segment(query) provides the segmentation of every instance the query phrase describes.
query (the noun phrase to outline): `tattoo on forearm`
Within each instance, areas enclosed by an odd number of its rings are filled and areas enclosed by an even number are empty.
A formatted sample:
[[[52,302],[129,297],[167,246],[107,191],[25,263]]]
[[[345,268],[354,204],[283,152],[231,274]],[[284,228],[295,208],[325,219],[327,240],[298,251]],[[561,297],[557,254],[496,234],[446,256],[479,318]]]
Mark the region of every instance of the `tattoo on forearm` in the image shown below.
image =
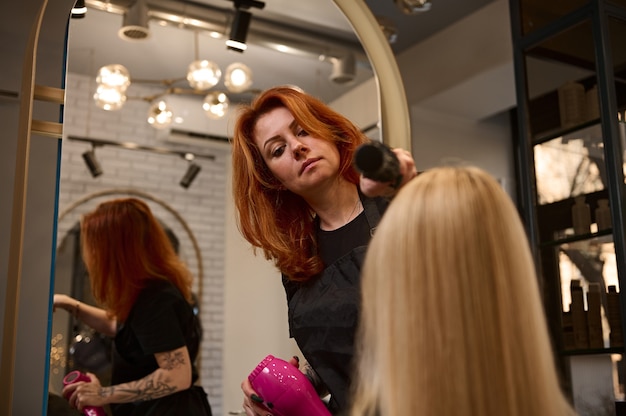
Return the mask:
[[[121,385],[108,387],[102,389],[101,395],[108,396],[118,395],[126,401],[143,401],[156,399],[173,393],[177,390],[176,386],[168,384],[172,381],[167,378],[162,380],[157,377],[151,375],[143,379],[135,382],[128,383]]]
[[[159,364],[163,364],[162,367],[167,370],[171,370],[180,366],[185,365],[185,361],[183,353],[179,351],[174,352],[170,352],[159,355]]]

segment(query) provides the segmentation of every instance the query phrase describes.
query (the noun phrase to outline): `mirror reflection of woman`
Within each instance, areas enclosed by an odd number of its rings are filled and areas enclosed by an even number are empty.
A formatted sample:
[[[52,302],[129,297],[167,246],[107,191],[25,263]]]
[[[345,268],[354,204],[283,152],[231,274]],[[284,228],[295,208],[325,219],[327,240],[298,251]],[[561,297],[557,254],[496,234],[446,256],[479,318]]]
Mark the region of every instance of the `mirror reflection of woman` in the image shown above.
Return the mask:
[[[379,183],[360,177],[351,164],[357,146],[370,141],[353,123],[317,99],[295,87],[283,86],[267,90],[239,114],[233,137],[233,186],[240,231],[253,246],[261,249],[267,259],[271,259],[281,272],[287,297],[289,329],[306,359],[303,370],[313,382],[320,395],[330,394],[329,409],[335,414],[346,408],[351,380],[355,330],[359,315],[360,269],[365,249],[389,201],[376,195],[391,195],[396,191],[387,183]],[[244,392],[244,409],[249,416],[272,414],[262,399],[245,379],[241,385]],[[401,186],[416,175],[413,158],[407,150],[393,149],[400,162]]]
[[[125,198],[105,202],[81,219],[81,245],[83,258],[89,274],[93,295],[102,308],[85,304],[64,294],[54,294],[54,307],[64,309],[99,332],[114,338],[111,386],[102,386],[95,374],[87,373],[91,381],[67,385],[62,392],[72,406],[81,410],[86,406],[100,406],[109,405],[113,416],[140,415],[168,415],[211,416],[211,411],[205,391],[196,383],[198,376],[194,362],[198,353],[202,331],[200,322],[192,307],[191,274],[179,258],[162,227],[144,202],[134,198]]]

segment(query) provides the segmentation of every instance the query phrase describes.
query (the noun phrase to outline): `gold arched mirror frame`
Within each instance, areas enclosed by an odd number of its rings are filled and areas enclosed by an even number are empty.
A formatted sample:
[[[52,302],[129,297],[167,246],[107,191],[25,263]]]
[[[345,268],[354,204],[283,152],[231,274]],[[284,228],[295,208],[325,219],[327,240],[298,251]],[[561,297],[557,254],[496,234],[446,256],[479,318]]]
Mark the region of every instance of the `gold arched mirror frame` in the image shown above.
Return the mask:
[[[393,147],[403,148],[410,151],[411,145],[410,120],[406,96],[400,72],[394,55],[390,47],[375,18],[364,1],[360,0],[332,0],[351,23],[364,48],[373,67],[379,94],[379,119],[381,124],[382,138],[383,142]]]

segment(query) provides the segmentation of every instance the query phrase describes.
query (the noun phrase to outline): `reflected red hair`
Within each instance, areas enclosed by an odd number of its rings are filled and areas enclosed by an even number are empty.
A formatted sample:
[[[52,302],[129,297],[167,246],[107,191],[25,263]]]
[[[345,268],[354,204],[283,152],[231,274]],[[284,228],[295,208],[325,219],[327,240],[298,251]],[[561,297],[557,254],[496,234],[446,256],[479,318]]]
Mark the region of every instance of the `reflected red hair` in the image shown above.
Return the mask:
[[[81,221],[81,242],[83,257],[90,277],[93,296],[110,314],[122,322],[126,319],[138,295],[151,279],[166,279],[176,286],[191,304],[191,274],[176,253],[163,228],[153,215],[147,204],[135,198],[125,198],[101,203],[94,211],[84,216]]]
[[[233,140],[233,195],[238,214],[238,226],[244,237],[254,246],[262,249],[266,258],[273,260],[282,273],[292,280],[304,281],[321,272],[325,266],[317,254],[312,212],[304,200],[299,196],[283,188],[266,165],[261,153],[254,141],[254,130],[259,119],[272,110],[282,106],[290,111],[297,123],[312,136],[325,139],[337,146],[340,156],[340,174],[349,181],[358,185],[359,175],[352,166],[352,160],[355,149],[361,144],[369,140],[350,120],[333,110],[321,101],[294,87],[282,86],[267,90],[255,99],[250,106],[243,108],[235,125]]]

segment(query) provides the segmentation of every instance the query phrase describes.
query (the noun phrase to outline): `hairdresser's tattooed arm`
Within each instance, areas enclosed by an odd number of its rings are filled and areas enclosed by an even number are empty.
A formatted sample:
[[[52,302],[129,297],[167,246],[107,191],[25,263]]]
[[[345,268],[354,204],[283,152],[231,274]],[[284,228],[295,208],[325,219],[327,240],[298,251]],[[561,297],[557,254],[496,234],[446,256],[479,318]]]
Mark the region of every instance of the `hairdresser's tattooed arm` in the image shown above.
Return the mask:
[[[154,354],[159,367],[156,371],[141,379],[127,383],[101,388],[99,394],[109,403],[124,403],[151,400],[172,394],[178,391],[184,390],[190,387],[191,383],[191,366],[189,354],[186,346],[176,350]]]
[[[317,393],[321,398],[329,394],[328,390],[326,386],[317,373],[310,365],[307,361],[302,370],[305,375],[313,385]]]

